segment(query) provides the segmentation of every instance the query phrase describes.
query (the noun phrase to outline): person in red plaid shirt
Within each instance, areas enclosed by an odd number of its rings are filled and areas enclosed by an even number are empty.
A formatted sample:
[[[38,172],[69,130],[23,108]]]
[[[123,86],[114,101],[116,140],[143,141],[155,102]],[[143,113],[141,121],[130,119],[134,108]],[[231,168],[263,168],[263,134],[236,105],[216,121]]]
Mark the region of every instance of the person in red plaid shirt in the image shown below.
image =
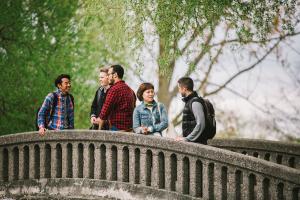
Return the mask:
[[[99,121],[99,129],[101,129],[105,120],[108,120],[110,125],[110,130],[119,131],[132,131],[132,122],[133,112],[135,107],[136,97],[134,92],[122,79],[124,74],[124,70],[122,66],[118,65],[113,65],[108,69],[108,74],[109,84],[113,86],[108,90],[105,102],[102,108],[101,112],[99,116],[100,117]]]

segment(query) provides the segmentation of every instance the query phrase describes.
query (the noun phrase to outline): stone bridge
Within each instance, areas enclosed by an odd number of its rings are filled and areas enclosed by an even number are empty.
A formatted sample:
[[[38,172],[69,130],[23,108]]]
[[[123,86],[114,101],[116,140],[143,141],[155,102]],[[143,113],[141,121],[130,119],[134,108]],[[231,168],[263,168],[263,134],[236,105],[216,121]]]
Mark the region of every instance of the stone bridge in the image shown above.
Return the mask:
[[[0,199],[138,199],[215,199],[219,200],[232,199],[257,199],[300,200],[300,145],[268,141],[248,140],[211,140],[207,146],[198,144],[179,142],[166,138],[160,138],[121,132],[76,130],[69,131],[49,132],[43,137],[39,136],[37,132],[32,132],[9,135],[0,137]]]

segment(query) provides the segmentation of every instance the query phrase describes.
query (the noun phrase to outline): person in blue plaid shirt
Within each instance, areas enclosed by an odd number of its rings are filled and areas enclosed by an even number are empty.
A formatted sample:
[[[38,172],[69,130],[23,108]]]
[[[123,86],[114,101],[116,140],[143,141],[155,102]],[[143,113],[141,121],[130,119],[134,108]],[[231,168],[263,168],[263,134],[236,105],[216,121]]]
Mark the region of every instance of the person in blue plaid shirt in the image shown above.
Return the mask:
[[[74,129],[74,101],[73,96],[69,93],[71,88],[71,79],[69,75],[66,74],[62,74],[57,77],[55,81],[55,85],[58,89],[56,91],[47,95],[38,113],[38,120],[39,134],[44,135],[46,130],[57,130],[70,129]]]

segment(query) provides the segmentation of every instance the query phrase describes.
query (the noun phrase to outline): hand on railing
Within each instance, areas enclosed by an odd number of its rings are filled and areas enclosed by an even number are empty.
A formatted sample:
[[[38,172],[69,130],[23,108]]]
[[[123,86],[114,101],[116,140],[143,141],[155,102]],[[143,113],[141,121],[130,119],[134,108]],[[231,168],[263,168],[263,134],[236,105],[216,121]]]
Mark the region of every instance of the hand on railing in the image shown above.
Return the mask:
[[[40,127],[39,130],[39,134],[40,136],[44,136],[46,131],[46,128],[42,127]]]

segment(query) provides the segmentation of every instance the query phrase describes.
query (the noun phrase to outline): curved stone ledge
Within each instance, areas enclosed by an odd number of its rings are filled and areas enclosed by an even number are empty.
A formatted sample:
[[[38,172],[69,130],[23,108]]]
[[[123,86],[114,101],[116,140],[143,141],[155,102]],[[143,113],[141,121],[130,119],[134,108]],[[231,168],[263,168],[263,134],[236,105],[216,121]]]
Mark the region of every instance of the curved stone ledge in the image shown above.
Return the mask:
[[[155,195],[161,194],[170,199],[191,199],[195,198],[210,199],[299,199],[300,193],[300,170],[295,169],[238,153],[222,149],[204,145],[182,142],[161,138],[121,132],[77,130],[67,130],[69,131],[49,132],[42,137],[35,132],[17,134],[0,137],[0,183],[5,189],[12,187],[8,184],[24,180],[29,181],[46,179],[51,180],[58,178],[62,181],[67,178],[71,181],[80,178],[91,181],[113,183],[113,185],[120,185],[124,188],[144,188],[154,191]]]
[[[300,169],[300,144],[289,143],[273,141],[262,140],[246,139],[214,139],[208,141],[208,144],[215,147],[221,148],[251,156],[256,157],[279,164],[287,166],[293,168]]]
[[[37,196],[44,199],[96,199],[129,199],[133,200],[144,199],[154,200],[159,199],[193,199],[188,196],[184,195],[180,195],[175,192],[166,191],[164,190],[154,189],[150,187],[133,184],[118,182],[102,180],[84,179],[75,178],[69,179],[65,179],[61,178],[59,179],[37,179],[17,181],[13,181],[9,183],[3,183],[0,187],[1,195],[0,193],[0,198],[8,198],[17,199],[24,196],[31,197],[35,197]]]

